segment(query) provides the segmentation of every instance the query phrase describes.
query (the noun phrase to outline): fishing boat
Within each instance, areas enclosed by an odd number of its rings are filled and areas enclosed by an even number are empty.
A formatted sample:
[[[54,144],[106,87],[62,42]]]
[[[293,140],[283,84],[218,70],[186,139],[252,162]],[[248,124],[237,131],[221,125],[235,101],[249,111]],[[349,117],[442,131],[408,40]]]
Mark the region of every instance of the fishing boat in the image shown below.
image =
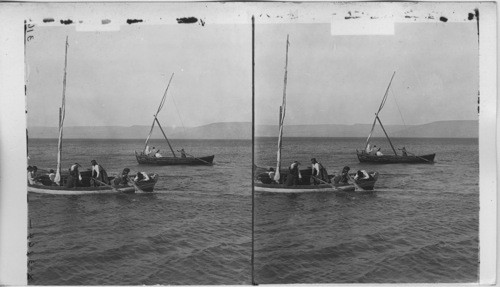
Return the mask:
[[[312,168],[300,170],[301,180],[298,184],[290,186],[286,184],[288,175],[290,177],[289,171],[281,168],[281,157],[282,141],[284,122],[286,111],[286,95],[287,77],[288,55],[289,39],[287,35],[284,84],[282,104],[280,107],[278,143],[277,160],[276,170],[273,178],[262,168],[256,168],[254,165],[254,174],[256,174],[254,182],[254,190],[259,192],[282,193],[300,193],[323,192],[334,192],[338,193],[353,192],[373,192],[374,186],[378,178],[378,173],[374,172],[370,172],[370,178],[366,180],[355,180],[351,178],[350,183],[330,183],[325,181],[319,180],[319,184],[311,184]]]
[[[157,117],[163,106],[165,102],[168,90],[174,74],[172,74],[157,111],[154,117],[149,134],[146,139],[145,144],[143,150],[139,152],[135,151],[135,155],[137,160],[139,164],[158,165],[213,165],[214,155],[197,157],[192,155],[185,152],[184,149],[178,150],[180,154],[179,156],[175,153],[173,148],[164,131]],[[160,156],[149,150],[148,144],[154,128],[157,123],[167,143],[172,154],[172,156]]]
[[[409,164],[420,163],[434,163],[435,153],[420,155],[416,155],[410,152],[406,151],[405,147],[403,147],[401,156],[398,154],[381,121],[379,117],[380,112],[384,106],[387,99],[388,93],[390,86],[395,75],[394,71],[381,103],[378,110],[375,115],[374,121],[370,132],[365,144],[365,148],[362,151],[356,150],[357,156],[359,161],[363,163],[388,164],[405,163]],[[370,140],[377,122],[378,121],[391,147],[394,154],[388,155],[382,155],[384,154],[377,155],[376,151],[372,151],[370,145]]]
[[[61,172],[61,159],[63,132],[63,126],[65,115],[65,94],[66,88],[67,66],[68,42],[68,37],[66,37],[64,74],[63,83],[62,104],[59,110],[59,129],[58,144],[57,163],[56,174],[53,183],[47,174],[36,177],[36,183],[31,185],[28,181],[27,188],[28,192],[35,193],[62,195],[100,194],[117,193],[152,192],[158,180],[158,175],[153,173],[149,174],[149,180],[135,182],[131,180],[130,185],[122,186],[115,186],[101,182],[99,182],[99,186],[93,186],[92,173],[91,169],[80,172],[81,178],[81,186],[72,188],[69,188],[65,186],[67,180],[69,176],[69,172]],[[112,182],[115,177],[108,177],[108,181]]]
[[[152,173],[148,174],[150,179],[146,181],[140,181],[136,183],[135,182],[130,186],[115,186],[109,185],[95,186],[91,186],[92,179],[91,179],[91,170],[87,170],[80,173],[82,177],[82,187],[66,188],[64,185],[66,181],[68,174],[61,175],[61,182],[62,186],[53,185],[53,184],[48,175],[43,175],[38,177],[39,184],[28,184],[28,192],[45,194],[64,195],[102,194],[125,193],[127,194],[134,193],[149,193],[154,191],[154,188],[159,178],[158,174]],[[109,182],[113,181],[114,177],[108,177]]]

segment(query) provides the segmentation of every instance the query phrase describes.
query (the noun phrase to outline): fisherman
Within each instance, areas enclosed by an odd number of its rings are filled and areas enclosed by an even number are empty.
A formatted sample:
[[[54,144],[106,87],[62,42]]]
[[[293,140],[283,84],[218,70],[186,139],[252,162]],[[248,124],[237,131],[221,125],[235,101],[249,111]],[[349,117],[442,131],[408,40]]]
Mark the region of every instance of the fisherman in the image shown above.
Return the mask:
[[[296,161],[295,161],[290,165],[289,169],[289,173],[286,180],[286,186],[295,186],[300,184],[302,179],[302,177],[299,168],[300,162]]]
[[[383,154],[380,150],[382,149],[380,148],[379,147],[376,153],[377,156],[383,156]]]
[[[186,154],[184,149],[183,148],[180,150],[181,156],[181,158],[186,158]]]
[[[82,166],[77,163],[74,163],[69,169],[69,175],[67,179],[66,186],[66,188],[71,188],[78,187],[82,185],[81,182],[82,178],[78,168]]]
[[[404,148],[400,149],[402,152],[402,156],[408,156],[407,152],[404,146],[402,147]]]
[[[376,147],[378,146],[374,145],[372,149],[371,147],[369,154],[375,154],[376,152]]]
[[[346,166],[342,169],[341,175],[336,176],[334,179],[334,183],[347,184],[348,182],[350,177],[349,176],[350,167]]]
[[[144,151],[144,153],[146,156],[150,155],[151,151],[151,149],[149,145],[146,145],[146,147]]]
[[[154,147],[149,151],[151,152],[147,155],[154,156],[155,156],[156,152],[157,152],[155,147]]]
[[[128,168],[124,168],[121,175],[117,176],[113,181],[113,185],[116,186],[128,186],[129,180],[129,175],[130,169]]]
[[[37,167],[35,166],[28,166],[27,171],[27,179],[29,184],[33,185],[38,184],[37,177]]]
[[[311,166],[312,170],[311,182],[315,185],[319,184],[323,182],[329,182],[329,179],[328,174],[326,170],[322,165],[322,164],[318,162],[315,158],[312,158],[311,160],[312,168]]]
[[[54,170],[52,169],[50,169],[49,172],[48,176],[50,180],[52,183],[53,185],[54,183],[55,177],[56,175]]]
[[[137,172],[135,179],[134,177],[134,182],[146,181],[150,180],[150,179],[147,173],[145,172]]]
[[[161,150],[157,150],[155,154],[153,155],[157,158],[159,158],[163,156],[158,152]]]
[[[373,149],[371,147],[370,143],[368,143],[365,150],[366,153],[369,154],[371,153]]]
[[[270,167],[268,173],[267,171],[269,178],[270,178],[272,182],[274,182],[275,172],[274,168],[272,167]]]
[[[367,180],[372,179],[371,175],[370,175],[364,170],[358,170],[355,176],[354,177],[355,180]]]
[[[93,186],[99,186],[105,184],[109,184],[109,181],[107,173],[103,167],[94,160],[91,161],[92,178],[97,180],[93,180]]]

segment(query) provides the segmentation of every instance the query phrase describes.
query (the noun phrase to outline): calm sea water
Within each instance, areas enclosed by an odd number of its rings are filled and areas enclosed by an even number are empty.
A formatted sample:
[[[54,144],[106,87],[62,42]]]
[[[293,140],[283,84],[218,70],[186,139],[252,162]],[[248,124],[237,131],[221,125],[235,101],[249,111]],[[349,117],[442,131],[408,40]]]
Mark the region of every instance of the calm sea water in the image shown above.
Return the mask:
[[[307,166],[310,158],[315,157],[332,173],[347,165],[354,169],[376,170],[381,174],[374,195],[341,197],[330,194],[308,194],[290,195],[255,193],[254,198],[254,279],[256,283],[428,282],[476,282],[478,278],[478,213],[479,209],[478,166],[478,141],[465,139],[395,139],[396,144],[416,153],[437,152],[436,163],[431,165],[371,165],[358,163],[354,149],[363,145],[363,139],[288,139],[284,140],[283,155],[285,164],[297,159]],[[34,246],[30,248],[33,263],[30,284],[98,285],[163,284],[250,284],[252,246],[251,141],[175,141],[173,145],[198,155],[216,154],[214,166],[182,167],[155,167],[138,165],[132,151],[142,149],[143,140],[65,140],[62,166],[77,162],[89,168],[91,159],[96,159],[112,174],[118,174],[125,166],[134,171],[156,172],[160,175],[155,194],[62,196],[28,194],[28,205]],[[30,164],[45,168],[54,168],[56,153],[56,140],[30,140]],[[255,162],[258,166],[274,166],[276,139],[256,139]],[[383,146],[385,153],[390,151],[381,138],[375,144]],[[162,140],[151,142],[166,151]]]
[[[173,141],[173,145],[196,155],[215,155],[215,165],[190,167],[182,166],[148,166],[138,165],[133,151],[143,149],[143,140],[65,140],[63,150],[63,167],[67,168],[71,163],[78,162],[85,168],[90,167],[90,160],[95,159],[105,167],[109,174],[118,174],[125,166],[134,171],[157,172],[160,176],[154,194],[61,196],[28,194],[28,207],[33,245],[29,259],[35,261],[32,267],[30,284],[41,285],[97,285],[180,284],[251,284],[251,208],[251,141]],[[30,164],[43,168],[55,168],[57,140],[29,140]],[[152,140],[151,144],[162,149],[165,155],[168,148],[163,141]]]
[[[398,147],[406,146],[407,150],[417,154],[436,152],[436,164],[402,165],[379,165],[361,164],[357,161],[355,149],[364,147],[364,139],[309,139],[285,138],[283,145],[283,162],[288,164],[297,159],[305,166],[309,165],[310,158],[315,157],[332,173],[340,171],[345,164],[354,169],[364,169],[377,171],[381,174],[376,186],[378,193],[371,195],[341,197],[330,194],[306,194],[292,195],[255,193],[254,235],[255,239],[255,283],[370,283],[478,282],[478,246],[479,188],[478,139],[392,139]],[[267,167],[275,165],[277,139],[256,139],[256,165]],[[391,149],[384,139],[375,139],[374,144],[383,147],[383,152],[389,154]]]

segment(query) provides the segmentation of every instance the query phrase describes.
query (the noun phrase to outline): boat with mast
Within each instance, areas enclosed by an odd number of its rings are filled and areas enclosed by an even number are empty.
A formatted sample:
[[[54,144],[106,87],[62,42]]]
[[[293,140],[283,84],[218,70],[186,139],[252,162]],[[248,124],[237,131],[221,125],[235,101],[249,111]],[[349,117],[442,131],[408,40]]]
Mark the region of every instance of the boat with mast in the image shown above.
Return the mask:
[[[356,150],[359,161],[363,163],[377,163],[382,164],[405,163],[434,163],[435,153],[422,155],[416,155],[407,151],[404,147],[401,155],[398,154],[382,123],[380,119],[379,114],[384,106],[387,99],[388,93],[395,74],[395,71],[391,78],[378,110],[375,114],[375,117],[373,122],[372,127],[365,144],[365,147],[362,151]],[[377,155],[370,152],[371,148],[369,147],[371,138],[377,121],[378,121],[395,155]]]
[[[113,186],[100,181],[101,186],[92,186],[92,173],[91,169],[80,172],[82,186],[70,188],[64,186],[70,173],[61,171],[61,166],[63,139],[63,129],[65,116],[66,96],[67,63],[68,47],[68,37],[66,37],[64,72],[63,81],[62,102],[59,111],[59,123],[57,160],[56,173],[54,178],[54,182],[46,175],[37,176],[37,184],[28,184],[27,188],[28,192],[48,194],[71,195],[90,194],[124,193],[147,192],[152,192],[158,180],[158,175],[153,173],[149,174],[150,179],[146,181],[140,181],[136,183],[131,181],[132,186]],[[115,177],[107,177],[110,183]]]
[[[288,56],[289,38],[287,34],[284,82],[283,97],[279,112],[279,121],[278,144],[276,169],[274,174],[274,178],[270,178],[269,174],[265,172],[263,168],[254,167],[255,176],[254,185],[254,190],[260,192],[283,193],[299,193],[322,192],[352,192],[356,191],[361,193],[364,192],[373,192],[374,185],[378,178],[378,173],[375,172],[370,174],[371,178],[368,180],[355,180],[350,177],[350,183],[330,183],[320,180],[320,183],[316,185],[310,183],[312,175],[312,168],[306,169],[300,171],[303,180],[297,185],[290,186],[285,184],[289,175],[289,171],[281,167],[282,162],[281,155],[283,136],[284,122],[286,111],[286,96],[287,78]]]
[[[137,160],[139,164],[160,165],[213,165],[214,155],[200,157],[196,157],[187,153],[182,149],[179,156],[175,153],[170,142],[157,117],[163,106],[165,102],[168,90],[172,80],[174,73],[172,73],[166,89],[162,98],[159,106],[155,115],[148,135],[145,142],[144,149],[140,152],[135,151],[135,155]],[[150,153],[148,144],[154,128],[155,124],[157,124],[161,131],[168,145],[172,155],[171,157],[163,156],[156,157],[154,153]]]

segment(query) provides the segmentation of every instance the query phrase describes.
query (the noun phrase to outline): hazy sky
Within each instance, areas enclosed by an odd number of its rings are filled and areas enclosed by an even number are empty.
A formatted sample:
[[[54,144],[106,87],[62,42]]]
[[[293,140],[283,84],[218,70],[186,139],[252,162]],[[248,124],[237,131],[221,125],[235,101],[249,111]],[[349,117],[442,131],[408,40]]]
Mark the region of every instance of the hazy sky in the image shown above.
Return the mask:
[[[69,35],[66,126],[81,125],[150,125],[171,73],[175,73],[165,106],[159,117],[164,126],[197,126],[217,122],[251,122],[251,16],[255,14],[255,116],[256,124],[276,124],[282,95],[286,36],[290,35],[287,97],[288,101],[286,124],[338,124],[371,123],[393,72],[397,71],[386,105],[380,116],[385,124],[421,124],[442,120],[477,120],[478,64],[477,22],[467,20],[467,13],[473,12],[474,4],[398,3],[351,3],[347,5],[332,3],[301,4],[293,3],[171,4],[156,3],[149,5],[136,4],[124,6],[110,4],[77,6],[63,5],[62,14],[91,15],[97,10],[106,15],[114,12],[116,17],[125,17],[135,11],[146,18],[145,23],[132,25],[122,24],[119,31],[77,32],[74,25],[38,26],[34,32],[35,38],[26,45],[28,100],[28,126],[57,126],[58,109],[61,101],[65,36]],[[363,17],[367,19],[388,17],[393,23],[391,35],[332,35],[332,28],[355,26]],[[191,24],[173,24],[179,15],[203,15],[207,25]],[[169,19],[160,26],[147,19]],[[39,15],[49,14],[51,7],[44,5],[45,9]],[[446,22],[439,21],[440,14],[451,18]],[[363,16],[358,19],[343,20],[352,16]],[[376,26],[370,22],[367,27]]]
[[[134,125],[150,125],[166,87],[171,74],[175,73],[164,107],[158,118],[166,126],[197,126],[214,122],[251,121],[251,26],[238,24],[212,24],[204,26],[198,24],[168,25],[122,25],[120,31],[94,32],[76,32],[74,26],[62,27],[38,27],[35,32],[35,39],[27,44],[26,59],[29,72],[28,83],[28,126],[57,126],[58,110],[61,103],[65,37],[69,35],[66,100],[66,126],[96,125],[100,126],[111,125],[129,126]]]
[[[392,75],[396,71],[389,96],[380,117],[384,124],[421,124],[442,120],[477,120],[478,66],[478,47],[476,22],[458,23],[436,21],[433,23],[395,23],[393,35],[364,35],[332,36],[330,24],[290,24],[258,25],[256,29],[256,122],[260,124],[269,123],[276,124],[282,97],[285,57],[285,44],[288,33],[290,37],[287,96],[287,113],[286,124],[338,124],[371,123]],[[401,110],[402,120],[396,102]]]

